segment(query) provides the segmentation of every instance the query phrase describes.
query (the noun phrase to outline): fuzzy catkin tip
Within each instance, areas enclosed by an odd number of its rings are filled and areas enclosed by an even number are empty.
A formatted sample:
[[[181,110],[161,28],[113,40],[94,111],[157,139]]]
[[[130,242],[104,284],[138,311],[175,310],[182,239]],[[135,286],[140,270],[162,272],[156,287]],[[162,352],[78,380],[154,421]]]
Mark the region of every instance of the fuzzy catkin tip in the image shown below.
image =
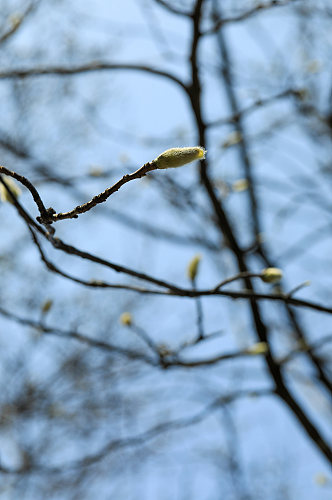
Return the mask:
[[[192,147],[172,148],[167,150],[158,156],[153,162],[158,169],[176,168],[197,160],[201,160],[205,158],[206,152],[204,148],[198,146],[196,147]]]

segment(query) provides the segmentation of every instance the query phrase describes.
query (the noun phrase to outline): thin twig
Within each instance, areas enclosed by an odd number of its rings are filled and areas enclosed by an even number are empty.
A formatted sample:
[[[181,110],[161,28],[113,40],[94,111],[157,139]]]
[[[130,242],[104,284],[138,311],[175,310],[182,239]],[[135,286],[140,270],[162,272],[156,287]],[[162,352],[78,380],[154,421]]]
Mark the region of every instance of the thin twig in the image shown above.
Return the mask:
[[[79,214],[85,213],[99,204],[104,202],[113,194],[119,190],[122,186],[130,181],[144,177],[147,173],[157,169],[153,162],[148,162],[134,172],[130,174],[126,174],[118,181],[112,186],[106,189],[101,193],[95,196],[88,202],[77,206],[72,210],[68,212],[64,213],[58,213],[53,214],[52,219],[53,223],[59,220],[77,218]]]

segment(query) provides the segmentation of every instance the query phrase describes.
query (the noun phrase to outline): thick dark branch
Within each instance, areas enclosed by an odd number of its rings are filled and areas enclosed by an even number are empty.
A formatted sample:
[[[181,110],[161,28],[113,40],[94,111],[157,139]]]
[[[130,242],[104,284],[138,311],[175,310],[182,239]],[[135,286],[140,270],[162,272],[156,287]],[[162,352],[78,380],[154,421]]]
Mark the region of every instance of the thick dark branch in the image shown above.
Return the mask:
[[[45,253],[42,248],[34,232],[30,226],[29,227],[30,231],[34,242],[38,249],[41,259],[44,263],[50,272],[52,272],[61,276],[64,278],[89,288],[106,288],[111,289],[126,290],[135,292],[143,294],[149,293],[150,294],[163,294],[167,295],[167,292],[163,293],[162,291],[158,290],[150,290],[137,286],[118,283],[109,283],[102,280],[98,280],[94,279],[88,281],[74,276],[62,270],[47,258]]]
[[[233,115],[238,117],[235,123],[236,131],[241,135],[241,141],[239,144],[240,157],[248,184],[248,190],[251,214],[253,222],[253,229],[255,237],[256,251],[257,253],[269,267],[273,267],[277,264],[272,263],[267,255],[264,247],[260,242],[259,236],[262,231],[261,224],[258,213],[259,206],[258,205],[253,174],[253,165],[248,146],[243,119],[235,89],[235,83],[232,76],[231,65],[230,52],[223,28],[217,32],[217,38],[218,44],[222,58],[222,73],[228,98]],[[306,335],[297,318],[295,312],[290,309],[287,302],[285,302],[286,312],[295,331],[298,338],[305,340]],[[318,359],[316,359],[314,353],[308,352],[309,356],[318,371],[320,379],[332,395],[332,387]],[[220,16],[220,9],[215,1],[215,6],[214,17]],[[286,95],[298,95],[300,91],[286,91]],[[283,98],[283,92],[279,95]]]
[[[310,348],[310,343],[307,337],[305,330],[301,326],[299,320],[296,315],[296,312],[291,308],[289,304],[285,304],[287,311],[288,316],[292,325],[294,329],[294,333],[296,337],[298,342],[304,346],[308,346],[308,349],[303,349],[312,363],[315,368],[319,378],[320,382],[324,385],[328,392],[332,395],[332,383],[327,374],[323,361],[316,352],[314,348]]]
[[[332,314],[332,307],[325,306],[321,304],[306,300],[297,299],[287,294],[268,294],[256,293],[252,287],[241,291],[232,291],[220,290],[220,287],[225,283],[240,279],[244,279],[247,285],[251,283],[249,276],[260,276],[259,274],[251,273],[246,270],[242,273],[220,283],[211,289],[201,290],[181,288],[164,280],[157,279],[151,276],[111,262],[89,253],[80,250],[75,247],[68,245],[58,238],[54,238],[51,234],[44,231],[42,227],[35,223],[26,211],[21,206],[17,200],[12,199],[19,213],[31,231],[31,226],[38,230],[52,244],[55,249],[61,250],[70,255],[74,255],[109,268],[117,272],[126,274],[133,277],[152,283],[167,290],[152,290],[118,284],[111,284],[101,281],[94,281],[88,282],[75,278],[60,270],[47,259],[33,232],[32,233],[34,241],[39,250],[42,259],[50,270],[85,286],[107,288],[124,288],[141,293],[183,297],[218,296],[228,297],[234,299],[240,299],[280,301],[290,305],[301,307],[306,307],[318,311]]]
[[[49,237],[49,240],[55,248],[61,250],[70,255],[74,255],[86,260],[99,264],[103,266],[111,269],[119,273],[123,273],[128,275],[151,283],[163,287],[161,288],[166,288],[171,292],[175,292],[181,294],[181,289],[176,286],[148,275],[117,264],[116,264],[87,252],[80,250],[75,247],[68,245],[58,238]]]
[[[249,299],[275,301],[282,302],[288,305],[307,308],[321,312],[332,314],[332,308],[312,301],[297,299],[288,294],[279,293],[269,294],[257,293],[250,290],[235,291],[229,290],[219,290],[224,285],[248,277],[260,277],[260,274],[245,272],[234,276],[225,280],[211,289],[200,290],[195,288],[191,289],[182,288],[163,280],[158,280],[158,284],[167,290],[149,289],[131,285],[109,283],[102,280],[92,280],[88,281],[77,278],[61,270],[50,261],[46,256],[33,232],[32,233],[34,241],[39,250],[41,258],[50,271],[54,272],[70,280],[88,287],[99,288],[124,289],[142,294],[159,295],[190,298],[206,296],[218,296],[227,297],[233,299]],[[157,284],[155,278],[144,274],[145,278],[140,278],[150,282]],[[131,275],[136,272],[128,268],[123,268],[123,273]],[[106,267],[118,265],[105,261],[110,265]],[[102,262],[97,262],[103,265]],[[98,259],[98,257],[93,258]]]
[[[331,334],[325,336],[314,342],[306,344],[307,343],[298,343],[300,344],[298,349],[295,349],[289,353],[280,360],[280,364],[284,364],[289,362],[290,361],[295,357],[304,353],[309,352],[313,353],[314,351],[318,350],[324,346],[324,345],[332,342],[332,335]]]
[[[282,372],[272,353],[268,337],[268,330],[262,319],[261,311],[254,296],[250,301],[251,314],[258,338],[261,342],[265,342],[269,345],[269,349],[265,357],[268,369],[275,384],[276,392],[291,410],[307,434],[328,460],[332,462],[332,452],[328,444],[310,418],[296,400],[286,385]],[[197,60],[197,51],[200,34],[200,8],[203,3],[198,0],[196,4],[196,9],[193,21],[192,50],[191,56],[192,70],[192,86],[189,91],[196,119],[199,136],[199,143],[204,147],[206,143],[206,128],[202,119],[201,104],[201,88]],[[240,272],[248,272],[245,260],[245,255],[240,247],[221,203],[218,199],[208,175],[206,162],[201,162],[201,179],[215,212],[218,226],[227,239],[230,247],[234,252]],[[254,219],[255,235],[259,234],[259,224],[255,197],[253,190],[250,194],[252,206],[252,214]],[[219,38],[221,51],[226,71],[229,66],[228,56],[222,39]],[[249,293],[255,293],[251,280],[248,276],[244,281]],[[234,97],[231,92],[232,82],[228,79],[229,74],[225,73],[226,80],[228,83],[229,97],[234,103]],[[247,179],[252,182],[250,165],[244,157],[245,162]],[[238,113],[238,106],[234,111]],[[243,156],[246,150],[242,150]]]

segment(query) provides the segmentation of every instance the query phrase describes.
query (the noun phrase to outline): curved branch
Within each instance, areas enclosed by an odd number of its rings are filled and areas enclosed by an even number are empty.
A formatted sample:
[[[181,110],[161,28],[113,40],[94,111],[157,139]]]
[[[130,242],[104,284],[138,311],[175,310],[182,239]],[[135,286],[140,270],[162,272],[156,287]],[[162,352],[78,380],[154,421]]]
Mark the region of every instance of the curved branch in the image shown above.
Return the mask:
[[[156,166],[152,163],[147,163],[131,174],[126,174],[118,181],[112,186],[108,188],[101,193],[95,196],[88,202],[82,205],[77,206],[72,210],[68,212],[64,213],[53,214],[50,222],[55,222],[59,220],[69,219],[78,217],[78,215],[86,212],[93,208],[97,205],[106,201],[109,197],[120,189],[123,185],[132,180],[137,179],[144,177],[147,173],[156,169]],[[44,222],[41,219],[40,222]],[[50,221],[48,219],[46,222]]]
[[[67,473],[71,470],[75,470],[89,467],[103,460],[118,450],[130,447],[142,445],[151,440],[167,432],[182,429],[200,423],[221,407],[228,405],[237,400],[243,397],[261,397],[273,395],[272,389],[267,389],[251,390],[249,389],[245,391],[238,391],[224,396],[220,396],[207,405],[201,410],[192,416],[180,418],[158,424],[144,432],[134,436],[123,438],[112,439],[97,452],[93,454],[88,455],[82,459],[66,463],[60,466],[46,466],[38,464],[32,465],[28,468],[16,469],[7,468],[3,466],[0,468],[0,472],[8,474],[29,474],[27,473],[56,474]]]
[[[69,76],[92,72],[113,71],[121,70],[126,71],[138,71],[163,77],[177,84],[187,92],[188,88],[184,82],[177,77],[168,72],[147,66],[143,65],[129,64],[120,64],[97,61],[93,61],[82,65],[74,66],[43,66],[26,69],[15,69],[0,72],[0,79],[13,79],[28,78],[49,75]]]
[[[165,0],[154,0],[155,2],[156,3],[168,10],[170,12],[177,15],[187,17],[191,17],[191,12],[189,11],[184,11],[179,9],[175,7],[171,4]]]
[[[263,11],[269,10],[275,7],[283,7],[294,3],[299,0],[270,0],[272,1],[257,4],[253,7],[237,15],[228,17],[221,18],[215,22],[213,27],[203,32],[202,35],[210,35],[215,34],[224,24],[238,23],[242,21],[246,20],[254,16]]]
[[[18,16],[15,20],[13,20],[11,27],[4,33],[0,36],[0,44],[1,44],[9,40],[20,28],[27,19],[32,12],[36,9],[39,3],[39,0],[35,0],[37,1],[32,1],[30,4],[23,13]]]
[[[93,338],[73,330],[65,330],[55,327],[48,326],[41,321],[37,321],[27,318],[21,317],[10,312],[0,306],[0,314],[8,319],[12,320],[21,325],[35,328],[39,331],[46,335],[59,337],[68,340],[74,340],[89,346],[89,347],[96,348],[102,351],[123,356],[129,359],[143,361],[146,363],[154,365],[156,364],[155,360],[144,354],[131,349],[125,348],[99,340]]]
[[[3,166],[0,166],[0,174],[4,174],[11,177],[15,179],[26,187],[30,192],[39,210],[40,214],[43,218],[47,217],[47,210],[38,192],[32,183],[25,177],[15,172],[10,170]]]
[[[309,308],[321,312],[332,314],[332,306],[326,306],[312,301],[299,299],[293,297],[283,293],[275,294],[270,294],[256,293],[252,287],[246,290],[235,291],[229,290],[220,290],[219,287],[225,283],[229,283],[240,278],[244,278],[247,283],[252,279],[248,276],[261,276],[246,271],[224,281],[211,289],[189,289],[180,287],[168,282],[117,264],[101,258],[88,252],[82,251],[75,247],[68,245],[58,238],[54,238],[51,234],[46,232],[34,222],[15,199],[15,204],[20,214],[28,226],[33,236],[34,241],[39,250],[42,259],[51,270],[63,276],[86,286],[106,288],[118,288],[123,287],[129,289],[126,285],[117,285],[111,284],[101,281],[86,282],[68,275],[57,268],[50,262],[46,258],[30,226],[35,227],[52,245],[56,249],[61,250],[70,255],[75,255],[89,261],[94,262],[117,272],[125,274],[154,284],[167,290],[143,289],[136,287],[130,287],[131,291],[147,294],[153,294],[191,298],[202,296],[221,296],[233,299],[266,300],[282,302],[288,305]]]

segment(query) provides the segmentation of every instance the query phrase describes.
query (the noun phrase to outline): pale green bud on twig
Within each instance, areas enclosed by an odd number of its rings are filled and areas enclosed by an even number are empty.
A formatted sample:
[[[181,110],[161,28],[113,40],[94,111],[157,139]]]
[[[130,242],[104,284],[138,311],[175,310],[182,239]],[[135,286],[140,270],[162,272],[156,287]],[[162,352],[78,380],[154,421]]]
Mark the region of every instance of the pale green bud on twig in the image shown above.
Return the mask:
[[[311,281],[309,280],[306,281],[300,284],[295,287],[287,294],[289,298],[290,297],[294,295],[294,294],[303,288],[311,285]]]
[[[196,146],[198,147],[192,147],[172,148],[167,150],[161,154],[152,162],[158,169],[162,169],[173,168],[179,167],[196,160],[201,160],[205,158],[206,152],[204,148]]]
[[[261,280],[267,283],[276,283],[280,282],[283,276],[283,275],[282,271],[278,268],[277,268],[272,267],[264,269],[261,273]]]
[[[201,259],[202,258],[200,254],[196,254],[190,261],[187,268],[187,274],[190,280],[193,281],[195,280],[197,275],[199,266]]]

